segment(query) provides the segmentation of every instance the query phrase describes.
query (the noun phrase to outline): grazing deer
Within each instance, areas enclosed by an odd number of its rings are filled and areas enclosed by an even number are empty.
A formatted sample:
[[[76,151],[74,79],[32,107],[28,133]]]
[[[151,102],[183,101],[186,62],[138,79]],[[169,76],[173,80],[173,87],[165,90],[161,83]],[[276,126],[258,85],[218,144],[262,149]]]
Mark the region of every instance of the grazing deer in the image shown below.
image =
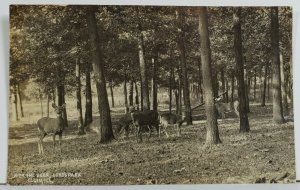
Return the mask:
[[[59,135],[59,143],[60,153],[61,151],[61,145],[62,133],[64,129],[64,122],[62,116],[62,111],[63,111],[65,107],[65,103],[61,106],[56,106],[54,102],[52,105],[53,109],[54,108],[57,115],[57,118],[54,118],[44,117],[38,120],[37,122],[39,134],[39,138],[38,145],[39,154],[43,154],[44,153],[43,144],[43,140],[46,135],[53,135],[53,150],[55,150],[55,136],[58,135]]]
[[[133,125],[136,127],[137,131],[136,136],[139,137],[140,141],[142,141],[142,129],[146,127],[149,131],[149,134],[148,141],[151,135],[151,127],[154,126],[159,134],[158,112],[153,110],[144,110],[146,111],[142,111],[132,112],[131,115]]]
[[[169,125],[173,125],[174,126],[176,131],[177,131],[177,136],[180,136],[181,134],[181,126],[182,124],[185,120],[185,114],[184,111],[182,116],[176,114],[170,113],[164,113],[159,116],[159,122],[161,125],[159,134],[160,132],[161,134],[161,129],[166,135],[168,139],[169,137],[169,136],[166,130]]]

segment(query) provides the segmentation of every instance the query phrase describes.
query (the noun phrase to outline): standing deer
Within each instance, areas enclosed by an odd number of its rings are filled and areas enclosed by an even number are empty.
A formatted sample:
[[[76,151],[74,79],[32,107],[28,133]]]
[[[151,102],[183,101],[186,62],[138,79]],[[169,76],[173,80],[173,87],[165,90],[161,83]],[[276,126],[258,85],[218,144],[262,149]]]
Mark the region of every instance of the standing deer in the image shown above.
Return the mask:
[[[167,132],[167,128],[169,125],[173,125],[177,133],[178,138],[181,134],[181,126],[185,120],[186,119],[185,114],[185,112],[184,111],[182,115],[179,115],[171,113],[164,113],[159,116],[159,120],[160,126],[161,124],[159,135],[161,132],[161,131],[165,133],[167,137],[168,139],[169,137],[169,136]]]
[[[44,154],[43,144],[43,140],[46,135],[53,135],[53,150],[55,150],[55,136],[58,135],[59,135],[59,143],[60,153],[61,151],[61,145],[62,133],[64,129],[64,122],[62,116],[62,112],[65,107],[65,103],[61,106],[56,106],[54,102],[52,105],[53,109],[54,108],[57,115],[57,118],[54,118],[44,117],[38,120],[37,122],[39,134],[38,146],[39,154]]]

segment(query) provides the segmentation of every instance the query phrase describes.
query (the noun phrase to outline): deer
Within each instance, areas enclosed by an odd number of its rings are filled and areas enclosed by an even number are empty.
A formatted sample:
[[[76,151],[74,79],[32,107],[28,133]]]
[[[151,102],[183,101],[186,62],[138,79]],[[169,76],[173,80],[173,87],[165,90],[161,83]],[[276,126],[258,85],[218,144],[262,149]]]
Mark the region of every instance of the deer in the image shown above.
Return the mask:
[[[161,129],[166,135],[168,139],[169,137],[169,136],[166,130],[169,125],[173,125],[174,126],[176,131],[177,131],[177,137],[181,136],[181,126],[185,120],[185,113],[184,111],[182,115],[181,115],[170,113],[164,113],[159,116],[159,122],[161,126],[160,129],[159,134],[161,133]]]
[[[60,153],[62,152],[61,149],[61,145],[62,135],[64,128],[64,123],[62,115],[62,111],[64,110],[66,105],[64,104],[61,106],[56,106],[55,102],[54,104],[53,102],[52,106],[54,109],[57,115],[57,118],[54,118],[44,117],[38,120],[37,122],[39,137],[38,144],[38,148],[39,154],[44,154],[43,141],[44,138],[48,135],[53,135],[53,152],[55,149],[55,136],[58,135],[59,137],[59,145]]]
[[[217,99],[215,104],[216,110],[217,108],[218,115],[222,117],[222,119],[224,119],[226,115],[226,113],[233,112],[234,112],[237,117],[239,117],[239,102],[237,101],[226,103],[219,102],[224,98],[222,97],[218,99]]]
[[[133,127],[134,125],[136,129],[137,142],[139,142],[138,139],[139,136],[140,142],[142,142],[142,130],[145,128],[149,130],[149,134],[148,139],[148,141],[151,135],[151,127],[154,126],[159,134],[159,129],[158,116],[158,112],[153,110],[147,110],[143,111],[138,111],[130,113],[131,115]]]

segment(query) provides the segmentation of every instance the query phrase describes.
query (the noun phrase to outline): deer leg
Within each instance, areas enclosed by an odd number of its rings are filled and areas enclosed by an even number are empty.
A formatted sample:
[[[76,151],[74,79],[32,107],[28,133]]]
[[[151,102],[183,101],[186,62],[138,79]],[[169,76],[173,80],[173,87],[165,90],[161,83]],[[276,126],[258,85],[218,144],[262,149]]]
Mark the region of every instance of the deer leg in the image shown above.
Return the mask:
[[[39,146],[39,154],[44,154],[43,143],[43,141],[44,135],[42,136],[40,136],[39,143],[38,142]]]

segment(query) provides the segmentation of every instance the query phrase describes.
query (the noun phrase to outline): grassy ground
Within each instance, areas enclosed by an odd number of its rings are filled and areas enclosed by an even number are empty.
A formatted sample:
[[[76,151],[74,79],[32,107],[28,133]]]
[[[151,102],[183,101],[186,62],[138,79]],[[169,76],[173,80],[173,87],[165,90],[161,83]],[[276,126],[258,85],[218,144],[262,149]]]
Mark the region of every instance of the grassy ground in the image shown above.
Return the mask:
[[[239,134],[239,121],[235,118],[229,118],[219,121],[221,144],[208,149],[203,148],[206,133],[204,120],[195,121],[192,126],[182,126],[182,137],[175,137],[175,132],[172,128],[168,128],[172,135],[168,140],[165,136],[160,140],[154,135],[147,142],[145,134],[143,143],[137,143],[133,133],[126,139],[120,138],[109,144],[96,144],[97,134],[88,134],[84,136],[77,136],[76,121],[70,121],[70,126],[65,132],[63,137],[62,154],[57,150],[53,151],[52,146],[52,137],[45,137],[45,155],[38,155],[37,144],[37,130],[33,121],[40,116],[33,115],[30,120],[26,119],[16,122],[11,122],[9,133],[9,161],[8,182],[13,185],[26,184],[61,184],[65,185],[120,184],[170,184],[221,183],[253,183],[257,182],[276,183],[287,183],[295,181],[294,123],[290,121],[282,125],[274,125],[272,121],[271,106],[263,107],[252,105],[249,117],[251,132],[246,134]],[[121,115],[119,111],[112,112],[113,122]]]

